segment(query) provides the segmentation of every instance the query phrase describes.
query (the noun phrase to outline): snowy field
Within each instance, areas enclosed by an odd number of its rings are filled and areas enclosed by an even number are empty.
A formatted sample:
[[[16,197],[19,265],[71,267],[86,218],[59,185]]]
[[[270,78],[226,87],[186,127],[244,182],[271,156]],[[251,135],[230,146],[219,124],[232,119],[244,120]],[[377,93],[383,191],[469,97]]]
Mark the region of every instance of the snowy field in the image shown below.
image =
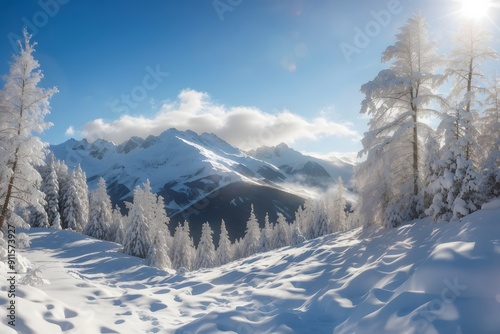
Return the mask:
[[[35,229],[28,231],[33,245],[21,253],[42,270],[41,276],[51,283],[36,287],[17,284],[17,316],[15,329],[6,325],[8,300],[6,279],[2,279],[0,299],[2,323],[0,333],[163,333],[475,333],[500,333],[500,201],[496,200],[459,222],[434,224],[427,219],[412,222],[396,229],[381,231],[352,230],[309,241],[297,246],[261,254],[214,269],[177,275],[146,266],[143,260],[121,254],[119,245],[90,238],[72,232]],[[6,267],[2,264],[2,275],[6,276]]]

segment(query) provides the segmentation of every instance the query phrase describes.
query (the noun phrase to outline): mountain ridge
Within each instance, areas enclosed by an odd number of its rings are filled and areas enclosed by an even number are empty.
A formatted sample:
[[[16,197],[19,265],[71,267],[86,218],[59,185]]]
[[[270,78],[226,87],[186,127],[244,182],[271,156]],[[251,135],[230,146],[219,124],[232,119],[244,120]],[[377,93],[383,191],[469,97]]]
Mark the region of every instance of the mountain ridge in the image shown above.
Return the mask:
[[[334,165],[316,158],[305,156],[282,143],[276,147],[246,152],[235,147],[213,134],[205,133],[199,135],[192,131],[182,131],[172,128],[157,136],[150,135],[146,138],[134,137],[118,145],[103,139],[92,141],[71,139],[64,143],[50,147],[57,159],[64,160],[70,168],[80,165],[86,173],[90,189],[95,188],[100,176],[106,180],[112,203],[117,204],[124,210],[124,201],[131,201],[134,188],[149,179],[153,191],[163,196],[168,214],[176,221],[186,218],[197,223],[192,228],[196,240],[202,223],[201,218],[193,217],[189,212],[201,212],[200,217],[211,216],[210,223],[217,224],[224,218],[229,225],[235,224],[233,238],[241,237],[241,226],[247,219],[241,210],[233,210],[235,206],[240,206],[249,211],[251,197],[257,200],[258,196],[245,196],[249,192],[253,194],[259,188],[272,206],[262,202],[255,210],[262,224],[265,210],[270,210],[269,215],[273,220],[279,211],[291,222],[297,209],[304,201],[305,195],[296,189],[316,188],[321,191],[334,184],[337,176],[351,178],[353,166],[346,164],[336,169]],[[214,193],[223,194],[226,202],[222,203],[213,197]],[[240,212],[232,215],[225,212]]]

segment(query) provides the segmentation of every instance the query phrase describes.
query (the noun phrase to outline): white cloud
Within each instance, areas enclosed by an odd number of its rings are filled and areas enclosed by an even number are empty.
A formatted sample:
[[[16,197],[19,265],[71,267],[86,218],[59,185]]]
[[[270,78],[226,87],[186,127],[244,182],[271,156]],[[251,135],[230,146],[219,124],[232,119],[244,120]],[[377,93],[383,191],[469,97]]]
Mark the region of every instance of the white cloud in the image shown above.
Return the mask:
[[[69,136],[73,136],[75,134],[75,130],[74,130],[73,126],[70,126],[66,129],[65,134],[65,135]]]
[[[316,140],[327,137],[359,138],[359,134],[348,125],[337,123],[323,116],[309,120],[285,110],[276,114],[266,113],[254,107],[228,107],[212,102],[207,93],[187,89],[182,91],[175,102],[165,102],[158,113],[153,118],[125,115],[115,121],[107,122],[102,119],[96,119],[84,125],[80,132],[82,136],[91,141],[100,138],[112,141],[118,144],[128,139],[132,136],[146,137],[150,135],[157,135],[170,128],[176,128],[180,130],[191,130],[200,134],[204,132],[213,133],[237,147],[244,149],[256,148],[264,145],[273,146],[283,142],[291,144],[299,140]]]

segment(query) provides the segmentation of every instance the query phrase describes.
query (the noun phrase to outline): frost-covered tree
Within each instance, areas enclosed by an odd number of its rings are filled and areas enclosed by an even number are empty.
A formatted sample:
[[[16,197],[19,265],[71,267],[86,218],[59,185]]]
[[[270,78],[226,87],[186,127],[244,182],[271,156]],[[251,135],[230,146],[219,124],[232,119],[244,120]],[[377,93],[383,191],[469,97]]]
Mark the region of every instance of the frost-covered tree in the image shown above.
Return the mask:
[[[127,219],[127,227],[123,244],[123,250],[125,254],[131,255],[145,259],[150,251],[151,240],[148,231],[148,222],[146,216],[145,218],[144,210],[140,204],[136,203],[130,209]]]
[[[444,133],[444,145],[441,149],[440,153],[440,157],[431,163],[431,171],[434,175],[430,175],[431,181],[428,187],[430,193],[434,194],[431,205],[425,212],[430,215],[437,221],[447,221],[451,219],[458,219],[476,210],[478,201],[478,194],[480,178],[475,169],[471,160],[467,158],[467,146],[471,147],[474,142],[472,137],[460,136],[471,126],[470,118],[464,119],[471,113],[462,113],[458,109],[454,115],[445,115],[439,127],[439,131]]]
[[[295,217],[295,221],[298,222],[302,233],[306,239],[311,239],[315,237],[314,234],[315,221],[314,221],[317,209],[317,202],[311,199],[307,199],[303,206],[303,210],[300,206],[297,211]]]
[[[110,229],[110,240],[120,244],[123,244],[125,234],[124,219],[124,218],[120,211],[118,207],[115,207],[112,211],[112,223]]]
[[[270,222],[268,213],[267,212],[265,218],[264,222],[264,226],[260,234],[260,249],[262,252],[266,252],[274,248],[273,241],[273,227]]]
[[[300,225],[295,221],[290,225],[291,237],[291,245],[296,245],[301,243],[305,241],[306,240],[302,233],[300,229]]]
[[[202,231],[201,236],[196,252],[196,257],[194,265],[194,269],[208,268],[212,268],[215,264],[216,258],[215,247],[213,241],[213,232],[208,222],[207,222],[202,225]]]
[[[232,259],[231,244],[224,220],[221,220],[221,230],[220,232],[218,246],[216,250],[215,265],[220,266],[230,262]]]
[[[192,270],[195,257],[195,249],[194,244],[190,236],[190,231],[189,224],[186,220],[182,226],[180,224],[176,227],[173,240],[173,249],[172,268],[177,269],[183,268],[186,270]]]
[[[254,212],[254,208],[252,204],[251,209],[250,216],[246,224],[246,228],[245,235],[243,239],[242,248],[242,256],[247,257],[257,253],[260,249],[260,229],[259,224]]]
[[[151,246],[150,252],[147,259],[149,264],[164,269],[171,267],[170,250],[172,244],[172,240],[168,226],[170,220],[166,212],[163,197],[152,192],[150,181],[148,179],[142,186],[142,188],[137,188],[134,197],[134,204],[140,204],[144,209],[144,214],[148,222],[148,233],[150,234]],[[135,197],[137,193],[137,198]]]
[[[31,227],[35,227],[46,228],[50,226],[49,223],[46,211],[44,210],[40,210],[40,206],[38,206],[38,210],[35,206],[30,206],[29,211],[29,220],[28,222]]]
[[[60,230],[62,229],[61,225],[61,221],[59,212],[56,212],[56,213],[53,220],[50,225],[51,228],[56,230]]]
[[[50,154],[48,158],[48,162],[41,173],[42,177],[42,181],[40,189],[45,195],[45,211],[47,212],[48,220],[51,224],[54,220],[55,216],[59,211],[59,185],[55,168],[55,158],[53,154]]]
[[[89,221],[85,228],[84,233],[92,237],[103,240],[111,240],[109,232],[112,221],[112,210],[111,201],[107,192],[106,181],[101,177],[98,182],[98,187],[95,191],[91,193],[90,200],[90,204]]]
[[[361,91],[365,96],[360,113],[371,116],[369,128],[362,141],[363,147],[358,156],[367,156],[366,161],[361,164],[356,174],[356,185],[361,195],[360,212],[364,216],[366,225],[371,225],[375,219],[386,226],[396,226],[402,221],[417,217],[423,212],[422,171],[422,141],[432,129],[424,122],[424,117],[441,114],[430,106],[442,102],[437,92],[443,77],[436,72],[441,60],[435,53],[435,44],[429,41],[426,23],[423,17],[417,14],[409,19],[396,36],[396,42],[385,50],[382,56],[382,62],[391,62],[390,68],[380,72],[375,79],[362,86]]]
[[[484,153],[482,167],[483,182],[481,190],[486,199],[500,196],[500,78],[495,77],[493,81],[490,85],[486,97],[486,107],[480,120],[479,126],[480,134],[479,141]]]
[[[283,214],[279,213],[276,215],[278,216],[276,225],[274,231],[274,241],[273,241],[275,248],[279,248],[284,247],[291,245],[291,234],[290,227]]]
[[[89,219],[89,198],[90,198],[86,181],[86,175],[79,166],[68,175],[67,168],[63,162],[59,169],[59,180],[63,180],[59,198],[60,198],[60,207],[62,224],[63,228],[68,228],[81,233],[85,228]]]
[[[482,105],[481,96],[486,91],[484,82],[485,78],[481,68],[485,61],[498,58],[497,52],[490,47],[492,39],[492,34],[490,30],[478,22],[471,20],[463,24],[453,36],[454,47],[449,57],[448,66],[446,70],[447,75],[452,79],[452,84],[451,91],[449,95],[449,104],[452,108],[452,113],[460,113],[459,117],[465,121],[472,124],[471,126],[464,126],[459,134],[459,138],[464,138],[465,142],[465,159],[477,164],[481,152],[481,148],[475,144],[479,132],[467,130],[476,130],[477,120],[479,115],[478,108]]]
[[[25,28],[23,41],[19,41],[20,52],[13,57],[9,74],[4,77],[5,84],[0,93],[0,228],[2,228],[8,215],[14,215],[13,207],[27,207],[40,205],[43,195],[38,188],[41,182],[41,177],[35,166],[44,164],[45,150],[46,145],[34,133],[41,133],[51,125],[43,119],[49,112],[49,99],[58,89],[43,89],[38,86],[43,76],[38,63],[33,56],[36,43],[31,43],[31,37]]]
[[[341,176],[339,176],[338,179],[336,190],[333,196],[333,208],[330,219],[334,225],[334,231],[343,231],[347,230],[347,215],[345,211],[346,209],[346,201],[344,195],[344,188],[343,181]]]
[[[74,183],[75,188],[79,198],[79,200],[77,209],[76,222],[78,226],[85,227],[89,218],[89,205],[90,207],[89,198],[89,192],[88,188],[86,175],[84,171],[82,170],[79,164],[76,169],[71,173],[71,179]]]

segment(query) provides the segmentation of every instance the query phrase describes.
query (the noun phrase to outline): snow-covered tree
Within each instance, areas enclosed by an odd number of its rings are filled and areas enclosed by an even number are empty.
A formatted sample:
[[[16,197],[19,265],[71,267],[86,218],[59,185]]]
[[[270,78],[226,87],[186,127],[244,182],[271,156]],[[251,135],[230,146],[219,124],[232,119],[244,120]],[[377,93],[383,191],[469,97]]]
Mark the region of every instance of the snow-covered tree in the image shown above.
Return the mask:
[[[260,236],[260,249],[263,253],[264,252],[268,251],[274,248],[273,241],[273,227],[270,222],[268,213],[266,213],[264,226],[261,231]]]
[[[46,211],[42,209],[42,210],[39,209],[43,206],[38,206],[38,210],[35,206],[30,206],[29,211],[29,218],[28,222],[31,227],[37,227],[46,228],[50,226],[49,223]]]
[[[304,204],[303,207],[299,207],[295,215],[295,221],[299,224],[301,232],[306,239],[310,239],[314,238],[314,227],[315,223],[314,220],[317,208],[317,204],[315,200],[311,199],[307,199]]]
[[[232,260],[231,244],[224,220],[221,220],[221,229],[219,239],[218,246],[216,250],[216,254],[215,265],[220,266],[229,262]]]
[[[330,219],[334,225],[334,231],[343,231],[347,230],[347,215],[345,211],[346,209],[346,201],[344,195],[344,188],[343,181],[341,176],[339,176],[337,184],[336,191],[333,196],[333,208]]]
[[[464,113],[457,109],[455,115],[445,115],[439,127],[439,131],[444,133],[444,146],[441,148],[440,157],[431,163],[431,171],[434,175],[430,177],[429,192],[434,194],[431,206],[425,212],[430,215],[437,221],[447,221],[451,219],[458,219],[476,210],[478,201],[480,177],[476,171],[471,160],[467,158],[467,147],[473,147],[474,142],[473,137],[460,136],[471,129],[467,130],[471,126],[470,117],[466,118],[471,113]]]
[[[180,224],[176,227],[173,240],[173,249],[172,268],[177,269],[183,268],[186,270],[192,270],[195,257],[195,249],[194,244],[190,236],[189,224],[186,220],[182,226]]]
[[[273,243],[275,248],[279,248],[291,245],[291,234],[290,227],[284,216],[280,213],[276,214],[278,216],[276,225],[274,231],[274,239]]]
[[[483,113],[479,126],[480,134],[479,141],[484,153],[482,165],[483,184],[481,190],[486,199],[500,196],[500,78],[495,77],[487,92],[486,99],[486,108]]]
[[[170,250],[172,242],[170,232],[168,228],[169,220],[165,208],[163,197],[152,192],[150,181],[146,180],[142,186],[142,188],[137,188],[134,194],[134,205],[137,204],[141,205],[144,209],[144,214],[148,222],[148,232],[150,235],[151,245],[147,260],[149,264],[164,269],[171,267]]]
[[[137,203],[130,209],[127,220],[127,227],[123,244],[123,250],[125,254],[127,254],[145,259],[150,251],[151,240],[148,231],[148,222],[146,216],[145,218],[144,210],[140,204]]]
[[[205,268],[212,268],[215,264],[216,258],[215,247],[213,241],[213,232],[208,222],[207,222],[202,225],[202,231],[201,236],[196,252],[196,257],[195,261],[194,268],[198,269]]]
[[[51,228],[56,230],[60,230],[62,229],[61,225],[61,221],[59,212],[56,211],[56,213],[53,220],[50,225]]]
[[[123,244],[125,234],[124,219],[124,218],[120,211],[118,207],[115,207],[112,211],[112,223],[110,227],[110,240],[120,244]]]
[[[59,185],[55,168],[55,158],[53,154],[50,154],[48,158],[48,162],[46,166],[44,166],[42,176],[42,181],[40,189],[45,195],[45,211],[47,212],[48,220],[51,225],[54,220],[56,214],[59,210]]]
[[[452,114],[459,113],[461,118],[466,122],[473,124],[470,126],[464,126],[458,136],[466,141],[464,149],[465,155],[465,160],[471,160],[475,166],[480,158],[481,149],[475,142],[479,133],[476,131],[477,120],[479,115],[478,108],[483,104],[480,96],[485,93],[484,75],[481,71],[481,67],[485,61],[498,58],[497,52],[490,47],[492,39],[492,34],[490,30],[478,22],[471,20],[463,24],[453,36],[454,47],[449,57],[449,62],[446,71],[447,75],[452,79],[452,84],[451,91],[449,95],[449,103]]]
[[[62,185],[59,193],[61,217],[63,228],[68,228],[81,233],[85,228],[89,219],[89,197],[88,187],[86,181],[86,175],[79,166],[69,174],[66,165],[62,162],[57,170],[58,178]]]
[[[76,224],[81,227],[84,228],[87,223],[89,219],[89,192],[88,188],[86,175],[84,171],[82,170],[79,164],[76,169],[71,173],[71,179],[74,183],[74,187],[79,198],[78,205],[76,208],[77,213],[75,219],[76,217]]]
[[[165,225],[157,225],[157,230],[152,237],[150,248],[148,254],[146,258],[148,264],[155,266],[161,269],[171,268],[172,266],[171,260],[169,256],[169,250],[168,245],[166,240],[169,233],[168,227]]]
[[[245,235],[243,239],[242,248],[242,256],[247,257],[257,253],[260,249],[260,229],[259,224],[254,212],[254,208],[252,204],[250,216],[246,224],[246,228]]]
[[[112,221],[112,210],[111,201],[107,192],[106,181],[101,177],[98,182],[98,187],[95,191],[91,193],[90,200],[90,206],[89,221],[85,228],[84,233],[92,237],[103,240],[111,240],[109,231]]]
[[[25,28],[23,42],[19,41],[20,50],[19,54],[14,55],[9,74],[4,77],[5,84],[0,93],[0,228],[2,228],[8,215],[14,215],[13,208],[19,206],[27,207],[40,205],[43,195],[38,188],[41,182],[41,177],[35,166],[44,164],[45,150],[46,145],[34,133],[41,133],[51,125],[43,119],[49,112],[49,99],[58,90],[54,88],[48,90],[38,87],[43,76],[38,61],[34,59],[33,54],[36,43],[31,43],[31,37]]]
[[[395,44],[387,48],[382,55],[382,61],[391,63],[390,68],[380,72],[375,79],[362,86],[361,91],[365,96],[360,113],[372,116],[362,142],[363,147],[358,156],[367,156],[366,161],[361,164],[356,174],[356,185],[361,195],[360,212],[365,217],[366,225],[370,225],[374,219],[387,226],[394,226],[403,221],[417,217],[423,212],[422,174],[422,141],[432,129],[422,120],[426,117],[440,113],[429,106],[442,102],[436,91],[442,81],[442,76],[437,74],[437,69],[440,64],[440,59],[435,52],[435,44],[429,42],[426,24],[422,16],[416,14],[410,18],[397,35]]]
[[[295,221],[290,225],[291,237],[291,245],[296,245],[301,243],[305,241],[306,240],[302,233],[300,229],[300,225]]]

